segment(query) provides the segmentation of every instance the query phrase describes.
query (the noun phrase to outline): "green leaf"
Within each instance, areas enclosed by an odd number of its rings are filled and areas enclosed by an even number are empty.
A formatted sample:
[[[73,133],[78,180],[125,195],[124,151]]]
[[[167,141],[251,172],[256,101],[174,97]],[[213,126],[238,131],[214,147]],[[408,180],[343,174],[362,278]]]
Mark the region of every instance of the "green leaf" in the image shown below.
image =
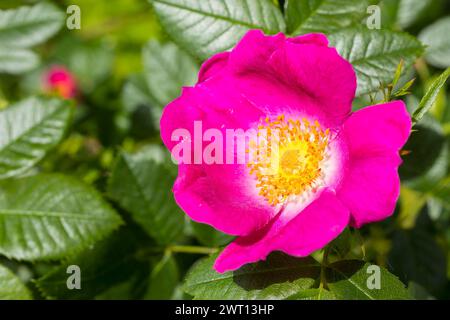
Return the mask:
[[[450,66],[435,80],[433,82],[430,86],[422,99],[419,104],[418,108],[414,112],[412,116],[413,123],[416,123],[432,108],[437,98],[440,91],[444,85],[450,75]]]
[[[405,83],[401,88],[397,90],[394,94],[395,97],[399,97],[407,95],[411,93],[412,92],[408,91],[414,83],[415,82],[415,78],[413,78]]]
[[[32,299],[31,294],[26,286],[22,282],[14,273],[4,266],[0,265],[0,300],[28,300]]]
[[[420,42],[410,35],[403,33],[384,30],[378,30],[356,29],[357,28],[340,31],[329,35],[330,44],[335,47],[341,55],[353,65],[358,79],[358,95],[377,91],[381,83],[388,84],[391,80],[401,59],[403,59],[405,69],[409,68],[417,57],[421,54],[423,47]]]
[[[121,100],[125,112],[131,120],[131,135],[141,138],[145,138],[155,133],[159,128],[159,124],[162,111],[155,101],[150,92],[144,74],[136,74],[129,77],[124,85],[121,94]]]
[[[155,129],[159,130],[159,123],[163,107],[180,95],[183,86],[190,86],[194,85],[197,79],[198,67],[195,61],[187,54],[181,50],[173,43],[161,44],[155,41],[150,41],[144,48],[143,53],[144,73],[135,75],[129,78],[123,89],[121,98],[126,111],[132,115],[132,133],[139,136],[144,136]]]
[[[400,177],[405,185],[413,189],[428,192],[432,190],[437,184],[447,173],[449,149],[442,127],[433,117],[426,116],[415,127],[403,149],[410,152],[403,157],[404,162],[399,169]]]
[[[402,282],[395,276],[383,268],[379,267],[380,281],[380,289],[370,289],[368,284],[372,284],[373,271],[367,269],[371,264],[358,260],[342,260],[323,267],[312,258],[296,258],[277,252],[270,254],[266,261],[246,265],[235,271],[219,274],[212,269],[217,254],[211,256],[196,263],[187,274],[184,287],[186,292],[196,299],[311,299],[319,300],[340,299],[410,299],[409,294]]]
[[[371,2],[367,0],[360,1],[348,0],[287,0],[286,5],[285,12],[287,24],[287,30],[288,34],[295,35],[316,32],[328,33],[352,26],[360,25],[363,19],[367,14],[367,8]]]
[[[66,103],[61,100],[53,99],[48,100],[34,98],[30,98],[13,105],[6,109],[0,112],[0,179],[10,177],[21,173],[33,166],[43,158],[49,150],[56,146],[62,138],[68,125],[73,110]]]
[[[8,231],[0,233],[0,253],[10,258],[22,260],[53,259],[60,259],[88,247],[115,229],[122,223],[121,219],[93,188],[72,178],[59,175],[48,175],[44,174],[15,180],[4,180],[0,182],[0,230]]]
[[[312,288],[313,284],[320,273],[320,265],[313,258],[299,259],[277,252],[270,255],[266,261],[243,266],[237,271],[220,274],[213,270],[213,264],[218,255],[213,255],[196,263],[188,273],[186,277],[185,286],[186,292],[198,299],[285,299],[301,291]]]
[[[436,67],[442,68],[446,68],[450,66],[450,38],[448,32],[450,29],[450,15],[435,22],[427,27],[419,34],[419,38],[424,44],[428,46],[425,57],[428,63]]]
[[[16,74],[20,74],[31,70],[35,68],[39,65],[40,60],[38,56],[33,52],[27,49],[13,48],[0,47],[0,73]]]
[[[392,244],[392,249],[389,255],[389,264],[394,272],[405,282],[413,281],[418,283],[432,293],[437,293],[445,287],[446,282],[447,264],[445,251],[441,247],[435,239],[436,231],[428,215],[427,205],[425,206],[418,217],[414,228],[410,230],[396,230],[393,235]]]
[[[150,106],[155,103],[154,99],[149,91],[145,77],[143,74],[137,74],[129,77],[125,83],[122,92],[121,97],[122,103],[125,109],[128,113],[132,113],[136,111],[139,107],[144,105],[149,107],[152,111],[157,109]]]
[[[195,236],[201,244],[212,247],[216,247],[221,246],[227,244],[232,241],[234,237],[221,232],[206,224],[198,223],[191,221],[193,232]]]
[[[32,46],[41,43],[45,41],[59,31],[63,24],[65,16],[63,12],[55,6],[48,3],[39,3],[33,6],[25,6],[9,10],[0,10],[0,47],[18,47],[23,48]]]
[[[146,81],[150,94],[161,109],[167,104],[181,94],[181,88],[184,86],[191,86],[196,83],[197,77],[198,67],[191,57],[182,51],[175,45],[171,43],[163,45],[154,41],[150,41],[145,47],[143,51],[143,57]]]
[[[149,278],[149,284],[146,292],[143,299],[170,299],[173,295],[178,284],[179,278],[179,274],[178,267],[174,258],[170,253],[166,253],[161,260],[154,266]]]
[[[430,194],[437,199],[434,199],[442,203],[449,209],[450,209],[450,176],[448,176],[444,179],[443,179],[438,183],[430,190]]]
[[[424,288],[420,285],[414,282],[409,282],[408,287],[408,291],[409,293],[414,299],[419,300],[435,300],[435,298]]]
[[[340,259],[342,259],[349,255],[355,241],[354,242],[354,237],[350,228],[345,228],[343,232],[329,244],[330,252],[337,255]]]
[[[108,191],[109,195],[131,214],[132,218],[151,236],[157,240],[160,244],[170,244],[182,234],[184,226],[184,215],[175,202],[171,191],[174,179],[172,172],[166,163],[170,163],[170,159],[161,147],[157,146],[151,146],[136,154],[122,153],[114,169],[108,185]]]
[[[41,293],[47,298],[66,299],[90,299],[102,293],[116,285],[133,278],[138,271],[148,268],[148,264],[138,260],[136,254],[138,248],[139,240],[129,229],[122,228],[106,239],[102,240],[75,257],[68,257],[63,263],[35,281],[36,284]],[[72,265],[77,265],[80,269],[80,290],[69,290],[67,286],[68,277],[72,274],[67,274],[67,268]],[[128,289],[133,289],[133,283]]]
[[[433,0],[399,0],[399,7],[397,13],[397,17],[398,23],[402,28],[406,28],[414,24],[417,20],[423,16],[427,9],[432,4]]]
[[[261,29],[267,34],[274,34],[278,32],[284,32],[285,28],[284,20],[280,10],[275,6],[271,0],[225,0],[221,1],[211,0],[150,0],[166,30],[176,42],[203,60],[216,53],[228,50],[234,46],[249,29]]]
[[[399,63],[397,66],[392,83],[392,88],[395,88],[402,74],[404,63],[403,59],[402,61],[401,59]]]
[[[400,1],[398,0],[381,0],[380,2],[379,0],[379,5],[381,12],[381,25],[383,29],[393,29],[398,28],[397,24],[398,18],[398,10],[400,5]]]
[[[367,269],[372,264],[357,260],[343,260],[329,265],[327,269],[327,284],[332,293],[341,299],[354,300],[369,300],[410,299],[408,291],[400,280],[380,266],[380,289],[375,288],[369,289],[368,283],[370,276],[376,276],[373,272]]]
[[[288,297],[286,300],[336,300],[336,297],[331,291],[323,289],[318,288],[314,288],[312,289],[308,289],[300,292]]]

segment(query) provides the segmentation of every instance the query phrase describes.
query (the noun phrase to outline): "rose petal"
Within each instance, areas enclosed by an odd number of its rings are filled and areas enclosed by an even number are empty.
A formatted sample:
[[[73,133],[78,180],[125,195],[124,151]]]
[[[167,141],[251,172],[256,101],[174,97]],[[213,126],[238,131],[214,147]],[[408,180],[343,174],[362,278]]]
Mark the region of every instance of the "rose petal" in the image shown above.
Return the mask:
[[[321,111],[326,114],[332,126],[340,125],[350,113],[353,99],[355,95],[356,87],[356,77],[353,68],[349,62],[340,57],[335,49],[309,43],[298,43],[289,42],[282,47],[275,51],[267,63],[275,73],[278,79],[293,88],[293,90],[300,91],[315,101]]]
[[[328,47],[329,42],[325,35],[320,33],[310,33],[312,34],[308,34],[297,36],[292,38],[288,38],[287,41],[299,44],[313,44],[321,46]]]
[[[218,272],[222,273],[226,271],[237,269],[243,265],[265,259],[270,252],[279,250],[294,256],[301,257],[306,256],[316,250],[320,249],[339,235],[349,222],[349,212],[331,191],[325,189],[319,197],[290,221],[284,221],[281,214],[263,229],[249,236],[239,238],[225,248],[216,260],[214,267]]]
[[[349,169],[337,194],[342,201],[350,210],[352,217],[352,225],[358,227],[364,224],[384,219],[393,213],[400,189],[400,182],[398,174],[398,166],[402,163],[397,151],[406,143],[411,129],[411,120],[403,102],[397,101],[389,103],[368,107],[355,112],[344,124],[343,133],[348,141],[349,155]]]
[[[217,229],[233,235],[246,235],[264,226],[276,213],[276,209],[269,205],[265,199],[258,194],[255,180],[249,175],[247,165],[238,163],[226,164],[226,152],[223,156],[223,163],[215,164],[206,163],[202,154],[209,142],[203,142],[200,151],[196,153],[201,156],[199,164],[194,164],[196,150],[191,140],[202,140],[201,134],[210,128],[217,130],[222,134],[223,140],[221,144],[226,145],[226,130],[238,128],[247,129],[251,123],[260,119],[264,114],[246,100],[224,87],[220,90],[212,90],[208,85],[199,85],[194,88],[188,88],[183,91],[183,95],[165,108],[161,121],[161,136],[168,149],[172,151],[179,142],[171,140],[173,131],[182,127],[189,134],[183,139],[191,145],[190,163],[180,164],[179,169],[179,174],[174,187],[174,194],[176,202],[193,220],[211,225]],[[199,137],[194,131],[194,121],[201,121],[202,129]],[[208,82],[216,82],[215,77]]]
[[[199,83],[203,82],[207,80],[211,77],[217,74],[226,67],[228,62],[229,56],[229,52],[223,52],[215,55],[205,61],[202,65],[200,69],[198,77],[198,81]]]

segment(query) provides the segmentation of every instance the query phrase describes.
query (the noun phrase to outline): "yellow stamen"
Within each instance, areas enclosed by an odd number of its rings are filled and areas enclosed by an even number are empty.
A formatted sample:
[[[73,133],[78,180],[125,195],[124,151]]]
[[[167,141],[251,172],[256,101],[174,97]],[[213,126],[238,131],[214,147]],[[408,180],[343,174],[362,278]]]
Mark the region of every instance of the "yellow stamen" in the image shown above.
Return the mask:
[[[247,165],[250,170],[250,174],[255,176],[260,193],[272,205],[282,204],[292,196],[296,196],[313,189],[314,183],[324,176],[321,165],[326,156],[330,132],[329,129],[323,130],[317,119],[312,123],[305,118],[300,120],[286,119],[284,115],[280,115],[272,122],[267,116],[258,127],[258,144],[253,140],[250,144],[249,152],[254,158]],[[265,135],[265,139],[260,138]]]

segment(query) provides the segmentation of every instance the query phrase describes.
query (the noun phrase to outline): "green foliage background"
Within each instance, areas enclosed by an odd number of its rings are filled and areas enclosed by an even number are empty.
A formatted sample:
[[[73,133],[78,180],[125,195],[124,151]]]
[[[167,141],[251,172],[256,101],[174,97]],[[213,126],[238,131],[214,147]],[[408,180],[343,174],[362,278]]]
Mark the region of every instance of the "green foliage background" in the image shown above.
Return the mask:
[[[448,262],[450,239],[450,175],[449,170],[450,114],[450,93],[445,82],[450,74],[450,2],[442,0],[207,0],[23,1],[1,0],[0,8],[0,299],[386,299],[450,299],[450,268]],[[159,118],[163,107],[179,95],[181,87],[194,84],[200,63],[213,54],[232,48],[248,29],[262,29],[268,34],[283,32],[291,36],[312,32],[324,32],[342,55],[352,63],[358,76],[358,90],[354,110],[375,102],[401,98],[405,100],[416,125],[403,153],[401,196],[393,218],[358,229],[348,229],[324,250],[302,260],[274,252],[265,262],[245,266],[239,270],[221,275],[211,269],[216,253],[233,238],[206,226],[189,221],[174,202],[171,190],[177,172],[159,138]],[[55,64],[67,67],[78,79],[79,93],[76,99],[68,101],[43,92],[41,80],[46,70]],[[81,30],[69,30],[65,27],[66,7],[75,3],[81,8]],[[66,286],[68,265],[79,265],[82,272],[82,290],[69,290]],[[367,8],[374,3],[381,9],[381,31],[366,28]],[[367,269],[372,263],[381,266],[381,290],[367,289]]]

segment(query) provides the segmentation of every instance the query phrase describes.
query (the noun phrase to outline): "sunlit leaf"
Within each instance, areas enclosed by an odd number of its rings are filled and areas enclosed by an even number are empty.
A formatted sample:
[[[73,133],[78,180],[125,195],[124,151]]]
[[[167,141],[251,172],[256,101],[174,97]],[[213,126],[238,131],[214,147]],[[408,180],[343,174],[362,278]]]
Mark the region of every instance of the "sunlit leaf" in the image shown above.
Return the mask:
[[[377,266],[375,270],[379,270],[379,274],[369,268],[372,264],[357,260],[342,260],[328,266],[327,271],[327,283],[329,288],[333,294],[342,299],[355,300],[369,300],[410,299],[409,293],[402,282],[395,276],[390,273],[384,268]],[[379,288],[372,287],[379,280]],[[379,276],[380,279],[370,278]]]
[[[360,28],[345,30],[334,33],[329,36],[330,44],[335,47],[344,58],[351,62],[357,75],[358,85],[357,94],[361,95],[367,93],[377,91],[381,83],[386,84],[392,80],[399,62],[403,59],[405,69],[409,68],[417,57],[421,54],[423,48],[421,43],[413,37],[407,34],[385,30],[369,30]]]
[[[16,9],[4,10],[0,10],[0,47],[19,47],[23,48],[32,46],[43,42],[55,34],[62,27],[64,20],[64,13],[57,7],[47,2],[43,2],[32,6],[24,6]]]
[[[418,108],[414,112],[412,118],[415,123],[419,121],[433,106],[436,100],[441,89],[444,85],[450,75],[450,66],[435,80],[433,82],[430,86],[422,99],[419,104]]]
[[[34,98],[30,98],[10,106],[6,110],[0,111],[0,178],[4,178],[13,176],[23,172],[31,167],[41,160],[46,154],[50,150],[56,146],[62,138],[69,123],[72,112],[72,110],[65,102],[55,99],[47,100]]]
[[[193,266],[186,278],[185,287],[186,292],[192,295],[197,299],[284,299],[306,289],[310,289],[313,285],[320,272],[320,266],[316,261],[311,258],[303,259],[298,259],[279,253],[274,253],[268,257],[266,261],[253,264],[247,265],[234,272],[228,272],[221,274],[213,270],[213,265],[216,255],[201,260]]]
[[[72,178],[60,175],[39,175],[15,180],[4,180],[0,182],[0,230],[6,230],[0,234],[0,253],[10,258],[23,260],[56,259],[64,258],[83,249],[88,247],[115,229],[122,223],[121,219],[93,188],[82,183]]]
[[[261,29],[267,34],[273,34],[284,31],[285,25],[281,11],[275,6],[271,0],[224,0],[220,1],[212,0],[150,0],[166,30],[176,42],[203,60],[216,53],[228,50],[234,46],[249,29]]]
[[[198,68],[192,58],[171,43],[163,45],[153,41],[148,43],[143,52],[143,57],[145,72],[144,72],[149,91],[151,95],[161,108],[180,95],[182,86],[192,86],[196,81]]]
[[[32,298],[31,293],[18,277],[11,271],[7,268],[1,265],[0,266],[0,300],[28,300]]]
[[[287,0],[286,3],[285,13],[287,22],[287,31],[289,34],[296,35],[314,32],[318,32],[327,33],[340,30],[340,29],[352,26],[361,25],[364,17],[368,15],[366,11],[371,1],[365,0],[361,1],[347,0],[296,0]]]
[[[33,52],[27,49],[13,48],[0,47],[0,73],[16,74],[20,74],[31,70],[38,66],[40,60],[38,56]]]

